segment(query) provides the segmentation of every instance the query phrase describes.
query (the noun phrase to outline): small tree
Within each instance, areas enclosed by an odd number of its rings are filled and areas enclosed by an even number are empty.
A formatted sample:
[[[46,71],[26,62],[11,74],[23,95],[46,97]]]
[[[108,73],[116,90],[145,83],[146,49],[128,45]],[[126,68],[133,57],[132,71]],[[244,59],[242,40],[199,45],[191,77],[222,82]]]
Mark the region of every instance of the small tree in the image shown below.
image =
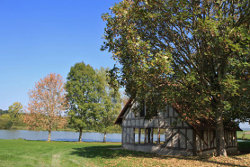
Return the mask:
[[[96,126],[96,130],[103,133],[104,135],[103,142],[106,142],[106,135],[109,129],[110,128],[114,126],[114,121],[118,114],[121,109],[121,101],[120,94],[119,92],[114,90],[108,83],[109,78],[106,76],[108,69],[101,68],[100,70],[97,70],[97,74],[98,76],[99,82],[101,85],[102,91],[100,91],[99,95],[101,100],[102,108],[101,112],[99,114],[98,126]]]
[[[79,137],[78,141],[81,142],[82,140],[82,130],[85,128],[93,129],[96,125],[96,120],[98,120],[97,116],[98,116],[101,108],[100,99],[98,95],[101,89],[97,77],[95,70],[89,65],[85,65],[82,61],[82,63],[78,63],[73,66],[68,74],[66,86],[67,96],[68,102],[69,100],[70,108],[68,114],[70,118],[70,123],[75,129],[79,131]]]
[[[36,83],[35,88],[29,92],[29,96],[30,100],[28,104],[28,109],[29,113],[25,114],[24,117],[24,122],[32,129],[38,128],[47,130],[49,132],[48,137],[48,141],[52,140],[51,139],[51,131],[54,129],[61,128],[65,125],[66,121],[65,120],[62,116],[63,113],[66,109],[66,101],[63,81],[62,77],[58,74],[49,74],[43,79]]]
[[[12,127],[13,123],[12,122],[9,114],[4,114],[0,115],[0,129],[10,129]]]
[[[14,102],[11,106],[10,105],[8,110],[12,123],[18,122],[17,121],[19,120],[20,114],[23,110],[23,106],[22,105],[20,102]]]

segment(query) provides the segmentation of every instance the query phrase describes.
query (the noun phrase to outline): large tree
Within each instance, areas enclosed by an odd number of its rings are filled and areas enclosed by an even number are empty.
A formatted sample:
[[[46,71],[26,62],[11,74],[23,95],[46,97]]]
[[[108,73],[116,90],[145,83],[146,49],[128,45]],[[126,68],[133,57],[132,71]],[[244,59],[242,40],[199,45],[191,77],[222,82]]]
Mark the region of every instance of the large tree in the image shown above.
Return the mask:
[[[24,122],[32,129],[44,129],[48,131],[49,132],[48,137],[48,141],[52,140],[51,139],[51,132],[53,129],[62,128],[66,124],[66,120],[63,116],[63,114],[67,108],[67,102],[66,102],[64,86],[63,80],[61,75],[52,73],[48,75],[35,84],[35,88],[29,92],[29,100],[27,112],[24,116]]]
[[[195,119],[201,117],[206,117],[215,121],[216,127],[217,155],[226,155],[223,130],[224,129],[223,122],[230,121],[237,119],[243,121],[249,120],[249,72],[250,66],[249,62],[250,58],[249,53],[249,1],[245,0],[234,1],[230,0],[223,0],[213,1],[205,0],[201,1],[169,0],[124,0],[111,8],[111,13],[103,15],[103,19],[106,21],[105,36],[106,40],[102,49],[107,49],[113,53],[113,58],[119,62],[121,66],[115,67],[111,70],[110,76],[119,79],[121,84],[126,86],[126,91],[130,97],[141,101],[146,99],[147,107],[148,112],[154,114],[154,112],[161,109],[165,101],[174,105],[189,117]]]
[[[101,98],[99,94],[102,89],[96,73],[94,69],[90,65],[86,65],[82,62],[83,63],[78,63],[71,67],[69,74],[68,74],[66,86],[67,96],[70,106],[68,114],[70,118],[70,123],[73,127],[79,131],[79,142],[83,141],[82,140],[82,131],[85,127],[85,129],[95,129],[97,120],[100,120],[99,115],[102,108],[100,102]]]
[[[118,115],[121,109],[121,99],[119,91],[114,90],[108,83],[110,79],[107,74],[108,69],[104,69],[102,66],[99,70],[96,70],[99,83],[101,88],[99,94],[101,106],[102,108],[99,114],[99,120],[97,121],[98,127],[97,125],[96,130],[103,133],[104,134],[103,141],[104,142],[106,142],[106,135],[109,129],[114,127],[114,122]]]

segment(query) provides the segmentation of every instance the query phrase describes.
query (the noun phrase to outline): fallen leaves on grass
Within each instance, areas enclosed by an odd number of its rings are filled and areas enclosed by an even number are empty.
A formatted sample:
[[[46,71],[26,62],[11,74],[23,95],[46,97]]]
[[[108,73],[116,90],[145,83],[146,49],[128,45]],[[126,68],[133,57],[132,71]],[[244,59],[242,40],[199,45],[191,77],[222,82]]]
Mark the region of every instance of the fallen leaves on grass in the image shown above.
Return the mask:
[[[140,166],[147,167],[152,166],[156,167],[169,166],[183,166],[187,167],[200,166],[204,167],[219,166],[231,166],[248,167],[250,163],[250,154],[247,154],[243,155],[224,157],[196,157],[172,156],[168,156],[138,157],[130,156],[124,157],[120,157],[115,160],[109,160],[105,162],[106,166],[125,166],[142,167]]]

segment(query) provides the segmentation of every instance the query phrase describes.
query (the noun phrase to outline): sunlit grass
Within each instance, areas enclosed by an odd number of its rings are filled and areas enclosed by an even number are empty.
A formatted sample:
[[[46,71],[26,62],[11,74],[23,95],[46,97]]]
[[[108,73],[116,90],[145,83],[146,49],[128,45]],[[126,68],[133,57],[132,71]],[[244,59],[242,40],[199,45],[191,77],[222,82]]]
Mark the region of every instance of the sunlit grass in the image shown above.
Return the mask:
[[[240,139],[246,139],[250,140],[250,131],[237,131],[237,138]]]
[[[246,166],[250,164],[250,154],[246,154],[235,156],[230,156],[225,158],[217,157],[200,157],[164,156],[159,156],[159,155],[136,152],[119,149],[121,147],[120,143],[94,143],[60,142],[31,141],[22,140],[0,140],[0,166],[4,167],[21,166],[33,166],[37,167],[42,166],[67,166],[71,167],[78,166],[219,166],[217,165],[226,166]],[[250,149],[250,145],[239,144]]]

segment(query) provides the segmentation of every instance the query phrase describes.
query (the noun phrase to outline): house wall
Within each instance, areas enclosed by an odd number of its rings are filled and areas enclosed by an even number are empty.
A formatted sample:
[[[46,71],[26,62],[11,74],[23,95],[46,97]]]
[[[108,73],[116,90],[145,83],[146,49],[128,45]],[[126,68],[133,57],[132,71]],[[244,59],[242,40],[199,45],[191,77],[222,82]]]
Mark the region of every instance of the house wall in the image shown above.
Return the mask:
[[[215,154],[216,150],[216,141],[215,130],[202,130],[204,131],[199,131],[199,134],[196,134],[196,145],[197,153],[200,154]],[[225,141],[226,147],[228,152],[235,152],[237,151],[237,147],[236,132],[234,131],[230,131],[226,130],[224,131]]]
[[[129,108],[124,116],[122,123],[122,141],[123,147],[127,149],[140,151],[151,152],[156,152],[160,154],[169,154],[174,155],[172,154],[183,155],[188,155],[192,154],[193,150],[193,130],[188,124],[184,122],[179,119],[179,115],[171,106],[167,106],[163,112],[161,112],[156,116],[149,120],[143,118],[145,117],[139,117],[134,114]]]
[[[193,130],[193,128],[185,122],[180,120],[178,112],[170,106],[167,106],[163,112],[161,112],[156,116],[149,120],[148,120],[143,117],[136,116],[136,114],[132,112],[131,108],[128,109],[123,118],[122,125],[122,144],[125,149],[148,152],[154,152],[159,154],[172,155],[185,155],[206,154],[210,154],[215,153],[216,142],[214,130],[205,130],[197,132]],[[232,131],[225,131],[225,140],[227,149],[229,152],[233,152],[237,151],[236,133]]]

